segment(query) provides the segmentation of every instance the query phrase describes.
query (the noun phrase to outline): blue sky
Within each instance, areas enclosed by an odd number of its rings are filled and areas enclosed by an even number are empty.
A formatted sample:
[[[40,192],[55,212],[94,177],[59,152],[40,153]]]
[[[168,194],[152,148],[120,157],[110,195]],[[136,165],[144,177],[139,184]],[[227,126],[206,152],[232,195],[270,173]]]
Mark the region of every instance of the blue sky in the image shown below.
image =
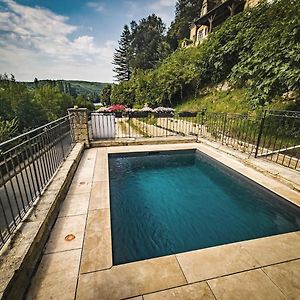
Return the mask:
[[[108,82],[113,82],[112,61],[113,54],[124,25],[147,16],[152,13],[159,15],[167,25],[173,20],[176,0],[118,0],[83,0],[0,0],[0,73],[14,74],[19,81],[31,81],[36,77],[40,79],[75,79]]]

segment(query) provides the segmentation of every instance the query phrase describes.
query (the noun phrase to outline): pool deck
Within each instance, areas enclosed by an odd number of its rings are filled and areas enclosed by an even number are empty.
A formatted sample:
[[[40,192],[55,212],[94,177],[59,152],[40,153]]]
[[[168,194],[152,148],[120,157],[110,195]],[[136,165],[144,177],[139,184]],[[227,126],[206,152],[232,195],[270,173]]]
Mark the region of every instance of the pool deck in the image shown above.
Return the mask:
[[[276,179],[246,165],[231,155],[202,143],[131,146],[92,148],[85,151],[63,204],[40,263],[27,295],[27,299],[135,299],[139,300],[166,299],[300,299],[300,231],[188,252],[115,266],[112,265],[112,249],[110,216],[108,158],[109,153],[190,149],[198,149],[292,202],[300,207],[300,193],[296,190]],[[300,178],[299,172],[290,170],[285,173],[298,187]],[[273,163],[265,162],[260,164],[260,169],[269,168]],[[66,235],[73,235],[70,241],[65,240]]]

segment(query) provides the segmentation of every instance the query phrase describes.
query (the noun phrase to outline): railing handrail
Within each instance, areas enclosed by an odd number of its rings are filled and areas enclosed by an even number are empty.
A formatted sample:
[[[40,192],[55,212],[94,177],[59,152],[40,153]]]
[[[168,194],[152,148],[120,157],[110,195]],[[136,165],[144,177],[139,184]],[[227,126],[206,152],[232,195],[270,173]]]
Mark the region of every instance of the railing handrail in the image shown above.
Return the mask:
[[[36,202],[72,149],[74,145],[74,139],[73,130],[71,122],[73,113],[22,134],[0,144],[0,216],[0,250],[16,229],[19,223],[22,222],[26,215],[34,206]]]
[[[8,140],[1,143],[0,144],[0,150],[1,152],[1,148],[12,142],[17,140],[23,137],[25,137],[34,133],[35,132],[39,131],[47,127],[57,123],[62,120],[65,120],[70,118],[70,115],[66,115],[66,116],[60,118],[56,120],[50,122],[46,124],[31,130],[21,134]]]

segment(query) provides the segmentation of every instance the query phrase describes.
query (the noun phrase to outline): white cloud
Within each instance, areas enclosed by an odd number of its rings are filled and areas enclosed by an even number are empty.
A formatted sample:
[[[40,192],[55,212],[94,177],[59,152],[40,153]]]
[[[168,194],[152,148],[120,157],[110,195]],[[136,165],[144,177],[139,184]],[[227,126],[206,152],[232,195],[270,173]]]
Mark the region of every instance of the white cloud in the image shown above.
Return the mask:
[[[135,1],[131,0],[127,0],[123,2],[125,3],[127,7],[126,16],[129,18],[139,20],[136,18],[140,18],[141,12],[143,12],[143,17],[145,17],[150,14],[154,13],[158,16],[162,18],[163,22],[167,24],[168,27],[174,18],[174,15],[176,0],[157,0],[145,5],[143,2]]]
[[[87,6],[94,9],[98,12],[102,12],[105,8],[104,4],[96,2],[89,2],[88,1]]]
[[[165,23],[166,23],[168,27],[174,18],[174,15],[176,0],[157,0],[147,6],[157,15],[160,16]]]
[[[0,69],[9,73],[14,73],[19,80],[28,80],[35,77],[46,78],[73,78],[89,80],[106,81],[112,81],[111,63],[116,42],[112,41],[105,41],[102,46],[97,45],[93,36],[87,35],[81,35],[71,40],[70,34],[75,35],[77,28],[76,26],[68,24],[68,17],[58,15],[49,10],[39,7],[30,7],[18,4],[12,0],[3,0],[7,7],[6,11],[0,11],[0,27],[2,32],[0,34]]]
[[[149,7],[155,10],[159,10],[168,7],[166,8],[175,7],[176,1],[177,0],[158,0],[154,2],[149,5]]]
[[[136,16],[138,11],[139,10],[137,2],[131,1],[125,1],[124,3],[126,4],[127,8],[126,12],[126,16],[130,18],[134,18],[135,14]]]

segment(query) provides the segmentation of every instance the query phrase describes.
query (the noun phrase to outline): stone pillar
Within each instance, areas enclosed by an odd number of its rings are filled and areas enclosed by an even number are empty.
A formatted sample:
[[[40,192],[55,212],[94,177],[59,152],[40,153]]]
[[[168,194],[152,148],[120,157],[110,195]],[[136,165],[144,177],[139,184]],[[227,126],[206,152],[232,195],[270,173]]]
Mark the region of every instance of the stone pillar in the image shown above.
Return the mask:
[[[73,136],[75,142],[81,143],[85,143],[86,146],[89,147],[89,135],[88,114],[88,109],[86,108],[77,108],[76,107],[68,109],[68,113],[70,117],[70,123]]]

